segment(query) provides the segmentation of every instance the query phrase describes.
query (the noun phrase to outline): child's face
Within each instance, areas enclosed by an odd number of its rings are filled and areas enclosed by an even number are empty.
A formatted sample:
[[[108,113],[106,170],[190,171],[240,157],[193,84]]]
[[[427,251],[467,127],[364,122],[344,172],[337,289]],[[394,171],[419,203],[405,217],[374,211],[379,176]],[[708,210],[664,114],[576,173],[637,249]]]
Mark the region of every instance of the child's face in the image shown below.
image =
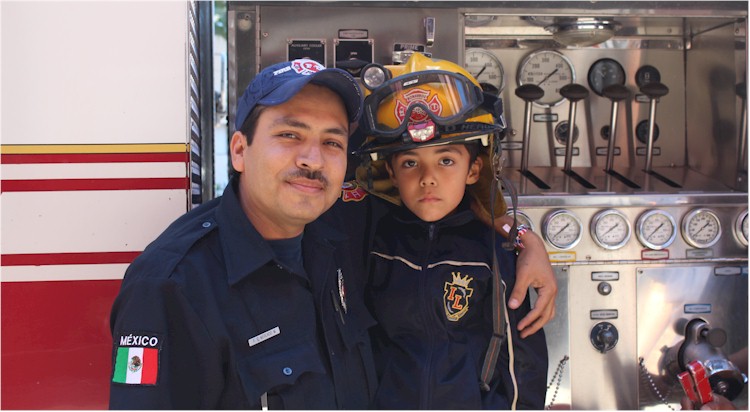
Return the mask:
[[[462,199],[467,185],[475,183],[478,179],[482,163],[479,157],[471,166],[469,152],[463,144],[446,145],[427,147],[396,153],[387,166],[392,182],[398,189],[404,205],[423,221],[433,222],[443,218],[455,210]]]

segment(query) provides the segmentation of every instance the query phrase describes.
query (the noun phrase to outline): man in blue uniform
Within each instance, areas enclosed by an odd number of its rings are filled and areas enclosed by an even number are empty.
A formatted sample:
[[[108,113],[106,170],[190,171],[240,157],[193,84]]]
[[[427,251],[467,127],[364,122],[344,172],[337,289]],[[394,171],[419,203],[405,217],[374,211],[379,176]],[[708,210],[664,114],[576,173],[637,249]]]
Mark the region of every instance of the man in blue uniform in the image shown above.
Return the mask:
[[[348,140],[352,126],[360,116],[362,94],[354,79],[342,70],[327,69],[312,60],[297,60],[271,66],[257,75],[238,103],[236,131],[230,142],[232,165],[240,173],[233,177],[223,196],[192,210],[173,223],[130,265],[112,310],[111,323],[114,344],[110,407],[129,409],[246,409],[266,407],[273,409],[351,409],[367,407],[377,384],[367,330],[373,323],[352,278],[363,275],[355,272],[349,253],[342,252],[345,236],[317,218],[337,201],[346,170]]]

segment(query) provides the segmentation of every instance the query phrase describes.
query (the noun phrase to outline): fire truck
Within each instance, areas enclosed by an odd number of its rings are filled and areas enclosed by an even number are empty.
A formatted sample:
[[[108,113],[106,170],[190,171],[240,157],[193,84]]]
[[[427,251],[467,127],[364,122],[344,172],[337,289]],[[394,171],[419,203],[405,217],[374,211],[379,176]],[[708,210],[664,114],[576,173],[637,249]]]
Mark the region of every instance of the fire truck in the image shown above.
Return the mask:
[[[477,78],[484,90],[503,98],[507,128],[502,147],[506,159],[504,173],[518,190],[518,201],[510,211],[544,239],[559,287],[555,319],[545,326],[550,359],[546,406],[557,409],[676,409],[683,393],[678,376],[699,360],[713,391],[727,395],[739,409],[747,409],[748,277],[747,89],[747,1],[637,2],[604,1],[238,2],[155,1],[151,2],[5,2],[0,2],[2,37],[2,122],[0,140],[0,312],[1,318],[0,409],[106,409],[113,357],[108,315],[128,264],[176,217],[219,194],[227,172],[226,141],[233,131],[234,109],[239,95],[261,69],[278,62],[303,57],[350,71],[358,79],[369,66],[400,64],[416,52],[459,63]]]

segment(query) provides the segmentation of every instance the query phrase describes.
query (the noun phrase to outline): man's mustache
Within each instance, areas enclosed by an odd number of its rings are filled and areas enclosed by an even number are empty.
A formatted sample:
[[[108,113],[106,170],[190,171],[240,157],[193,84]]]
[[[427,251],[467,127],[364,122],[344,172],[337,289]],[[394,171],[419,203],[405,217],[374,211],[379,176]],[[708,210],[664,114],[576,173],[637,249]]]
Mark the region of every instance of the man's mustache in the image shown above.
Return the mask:
[[[324,188],[328,188],[329,182],[325,175],[319,170],[315,170],[301,169],[297,168],[295,171],[287,175],[287,179],[303,178],[311,180],[315,180],[320,181]]]

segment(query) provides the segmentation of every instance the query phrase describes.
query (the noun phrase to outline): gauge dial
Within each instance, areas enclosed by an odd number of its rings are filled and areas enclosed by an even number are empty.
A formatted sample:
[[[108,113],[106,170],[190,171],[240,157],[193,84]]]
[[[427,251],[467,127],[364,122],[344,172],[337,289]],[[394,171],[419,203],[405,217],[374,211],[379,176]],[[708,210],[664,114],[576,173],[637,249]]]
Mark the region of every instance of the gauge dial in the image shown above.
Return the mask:
[[[535,228],[530,218],[524,212],[518,211],[517,212],[512,209],[508,209],[507,213],[506,214],[511,217],[515,214],[516,216],[518,225],[522,224],[528,227],[533,231],[535,231]]]
[[[706,248],[712,246],[719,240],[721,233],[721,227],[719,218],[712,210],[701,208],[692,211],[685,216],[682,221],[682,233],[683,237],[687,243],[697,248]]]
[[[654,82],[660,82],[660,72],[654,66],[648,65],[644,65],[638,69],[635,76],[636,78],[635,80],[637,85],[639,88],[649,83]]]
[[[543,235],[548,243],[559,249],[565,250],[573,248],[580,240],[582,235],[582,225],[579,219],[571,212],[567,210],[557,210],[547,215],[543,223]]]
[[[654,250],[660,250],[669,246],[674,240],[676,236],[676,224],[674,218],[666,212],[658,210],[651,210],[642,214],[639,218],[636,225],[637,229],[636,234],[639,241],[645,246]]]
[[[644,144],[648,143],[649,124],[649,120],[643,120],[637,124],[636,129],[636,137],[638,141]],[[656,142],[659,137],[659,128],[658,124],[654,123],[654,128],[653,141]]]
[[[575,74],[574,69],[570,61],[562,54],[556,51],[547,50],[533,52],[523,59],[518,70],[518,85],[530,84],[534,84],[540,87],[544,92],[544,96],[533,103],[546,107],[552,107],[562,102],[563,98],[559,92],[562,87],[575,81]]]
[[[735,224],[735,228],[734,226],[735,235],[739,242],[744,246],[748,246],[748,211],[746,210],[737,217]]]
[[[497,57],[492,53],[483,49],[467,49],[465,55],[465,68],[480,84],[483,90],[494,95],[498,95],[503,88],[505,83],[504,76],[504,71],[502,65]]]
[[[604,58],[596,61],[590,68],[588,74],[588,82],[590,87],[597,95],[602,96],[603,89],[614,84],[624,85],[626,78],[625,72],[623,66],[615,60],[610,58]]]
[[[619,249],[627,243],[631,236],[631,226],[625,215],[618,211],[613,209],[608,209],[598,213],[593,217],[590,229],[594,241],[600,246],[606,249],[612,250]]]

